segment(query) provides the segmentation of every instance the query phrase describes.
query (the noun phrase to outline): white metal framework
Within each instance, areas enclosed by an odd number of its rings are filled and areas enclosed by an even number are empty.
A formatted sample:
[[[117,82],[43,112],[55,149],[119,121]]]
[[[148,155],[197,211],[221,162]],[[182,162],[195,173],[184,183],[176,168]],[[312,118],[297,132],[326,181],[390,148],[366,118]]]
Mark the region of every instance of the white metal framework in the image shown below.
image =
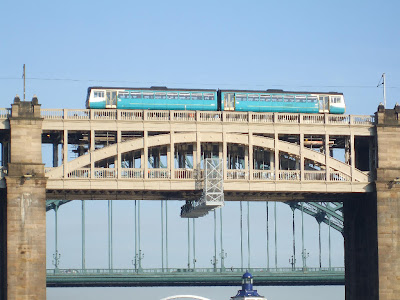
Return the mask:
[[[181,209],[181,217],[188,218],[194,218],[201,217],[205,215],[210,211],[216,208],[224,206],[223,178],[223,160],[218,158],[208,158],[204,160],[205,173],[204,180],[204,186],[202,195],[198,201],[188,201]]]

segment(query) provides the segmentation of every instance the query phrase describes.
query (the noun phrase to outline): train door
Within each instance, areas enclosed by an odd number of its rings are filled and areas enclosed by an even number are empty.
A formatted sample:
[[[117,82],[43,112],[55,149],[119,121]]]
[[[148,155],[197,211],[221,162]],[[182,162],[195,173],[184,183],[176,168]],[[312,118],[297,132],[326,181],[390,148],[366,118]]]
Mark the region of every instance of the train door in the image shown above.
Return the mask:
[[[117,102],[117,92],[115,91],[106,91],[106,108],[116,108]]]
[[[319,112],[322,113],[329,113],[329,96],[319,96]]]
[[[224,93],[224,110],[227,111],[234,111],[235,109],[235,98],[234,93]]]

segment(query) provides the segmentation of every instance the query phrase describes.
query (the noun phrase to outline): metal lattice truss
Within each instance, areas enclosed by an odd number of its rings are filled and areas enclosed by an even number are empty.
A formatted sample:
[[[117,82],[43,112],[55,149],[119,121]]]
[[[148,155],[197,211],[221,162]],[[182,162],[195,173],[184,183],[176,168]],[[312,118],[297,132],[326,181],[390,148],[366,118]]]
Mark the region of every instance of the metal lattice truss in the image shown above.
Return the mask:
[[[220,207],[224,205],[223,180],[223,164],[222,159],[215,159],[208,158],[210,159],[205,159],[205,179],[202,201],[207,204],[210,203],[217,203]]]
[[[343,202],[285,202],[293,208],[303,211],[309,215],[312,216],[320,223],[322,222],[335,229],[343,234],[344,221],[343,212]]]
[[[215,158],[208,158],[204,160],[204,170],[205,174],[204,179],[203,191],[202,195],[198,201],[187,201],[185,205],[181,209],[181,217],[186,218],[196,218],[204,216],[210,211],[216,208],[224,206],[223,178],[223,160]]]

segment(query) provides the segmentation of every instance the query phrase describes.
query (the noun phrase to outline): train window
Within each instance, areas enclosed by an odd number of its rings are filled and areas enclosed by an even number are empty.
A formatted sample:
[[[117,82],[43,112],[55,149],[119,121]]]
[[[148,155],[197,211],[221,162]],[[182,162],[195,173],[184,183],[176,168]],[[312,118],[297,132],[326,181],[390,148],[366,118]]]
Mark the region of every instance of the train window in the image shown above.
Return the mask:
[[[236,94],[235,97],[237,101],[247,101],[247,94]]]
[[[168,93],[167,95],[167,99],[178,99],[178,93]]]
[[[194,100],[201,100],[203,99],[202,94],[203,93],[192,93],[191,95],[191,99]]]
[[[183,92],[185,93],[180,92],[179,95],[179,99],[185,100],[189,100],[190,98],[190,94],[187,92]]]
[[[293,102],[294,100],[294,96],[292,95],[284,95],[283,97],[283,101],[286,102]]]
[[[204,93],[204,100],[214,100],[214,94],[212,93]]]
[[[118,92],[118,97],[121,98],[128,98],[129,94],[128,92]]]
[[[296,97],[295,95],[295,102],[298,102],[296,103],[301,102],[306,102],[306,97],[305,96],[301,96],[297,95]]]
[[[282,102],[282,95],[272,95],[271,100],[271,101],[276,102]]]
[[[104,91],[94,91],[94,98],[104,98]]]
[[[341,101],[340,102],[341,98],[339,97],[332,97],[331,99],[331,103],[340,103]]]
[[[260,101],[262,101],[266,102],[270,101],[270,97],[272,96],[268,95],[260,95]]]
[[[139,92],[131,92],[130,94],[132,99],[137,99],[141,98],[141,93]]]
[[[248,101],[259,101],[259,95],[257,94],[248,94]]]
[[[316,97],[318,96],[308,96],[307,99],[307,103],[313,103],[311,102],[316,103],[318,98]]]
[[[150,92],[143,92],[143,99],[154,99],[154,93]]]
[[[156,92],[155,94],[155,98],[158,99],[166,99],[166,93],[164,93]]]

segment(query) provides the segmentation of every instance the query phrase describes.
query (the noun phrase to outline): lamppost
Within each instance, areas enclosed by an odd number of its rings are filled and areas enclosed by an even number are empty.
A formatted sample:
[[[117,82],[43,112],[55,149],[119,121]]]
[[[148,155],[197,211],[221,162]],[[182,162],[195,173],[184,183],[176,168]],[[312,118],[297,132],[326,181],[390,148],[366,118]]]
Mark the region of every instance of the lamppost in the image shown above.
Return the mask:
[[[289,260],[289,264],[291,264],[292,270],[293,272],[295,269],[296,260],[294,256],[292,255],[290,259]]]
[[[53,258],[52,262],[55,267],[55,272],[58,272],[59,269],[58,268],[61,255],[61,254],[58,253],[58,249],[57,251],[56,249],[55,254],[53,254]]]
[[[222,249],[220,254],[221,260],[221,271],[222,273],[225,269],[224,263],[224,259],[227,257],[227,253],[223,251],[225,250],[223,249]]]
[[[212,259],[210,261],[213,266],[214,270],[214,272],[217,272],[217,264],[218,260],[215,255],[214,255]]]
[[[135,254],[135,257],[133,261],[132,259],[132,263],[134,266],[136,274],[137,273],[142,271],[141,263],[142,259],[143,261],[144,255],[141,251],[140,249],[139,252],[140,253]]]
[[[302,252],[303,267],[303,271],[307,270],[307,268],[306,261],[309,256],[309,254],[306,250],[305,248]]]

